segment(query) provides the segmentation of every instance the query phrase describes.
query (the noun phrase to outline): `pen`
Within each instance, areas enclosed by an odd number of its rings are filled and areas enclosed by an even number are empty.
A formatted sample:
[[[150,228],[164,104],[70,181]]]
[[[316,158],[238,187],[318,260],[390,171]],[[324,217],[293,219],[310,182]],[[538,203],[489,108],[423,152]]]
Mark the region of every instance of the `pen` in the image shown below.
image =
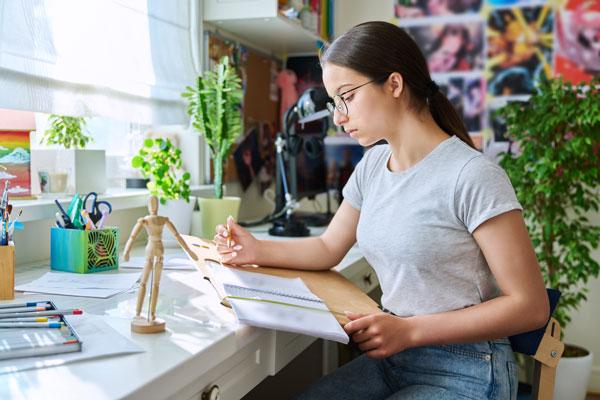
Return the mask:
[[[85,230],[92,230],[96,229],[96,227],[91,219],[87,210],[83,209],[80,212],[80,214],[85,224]]]
[[[0,314],[0,319],[20,317],[31,317],[44,316],[67,315],[79,315],[83,314],[83,311],[79,309],[69,309],[67,310],[56,310],[36,311],[32,312],[10,313]]]
[[[10,323],[0,322],[0,328],[60,328],[64,325],[60,322],[48,322],[44,323],[28,322],[22,322]]]
[[[48,305],[48,303],[46,302],[25,302],[27,303],[22,303],[4,304],[0,304],[0,309],[16,308],[25,307],[36,307],[36,306],[40,307],[44,307]]]
[[[43,311],[47,310],[50,306],[33,306],[31,307],[18,307],[0,310],[0,314],[18,312],[39,311]]]
[[[69,216],[61,205],[59,201],[55,198],[55,202],[60,211],[62,221],[64,222],[64,228],[74,228],[74,226]]]
[[[227,248],[230,248],[231,246],[231,237],[232,237],[229,225],[229,218],[228,218],[226,223],[227,229]]]

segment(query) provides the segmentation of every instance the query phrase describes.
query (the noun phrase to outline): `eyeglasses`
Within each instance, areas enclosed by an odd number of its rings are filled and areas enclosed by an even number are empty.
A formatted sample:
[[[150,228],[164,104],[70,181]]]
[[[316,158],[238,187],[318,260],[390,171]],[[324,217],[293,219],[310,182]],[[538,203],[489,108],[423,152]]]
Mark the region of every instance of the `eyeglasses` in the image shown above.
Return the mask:
[[[336,110],[342,115],[347,116],[348,114],[348,107],[345,100],[343,96],[362,87],[374,82],[378,82],[387,79],[387,75],[386,77],[372,80],[365,83],[333,96],[332,101],[327,102],[327,108],[332,115]]]

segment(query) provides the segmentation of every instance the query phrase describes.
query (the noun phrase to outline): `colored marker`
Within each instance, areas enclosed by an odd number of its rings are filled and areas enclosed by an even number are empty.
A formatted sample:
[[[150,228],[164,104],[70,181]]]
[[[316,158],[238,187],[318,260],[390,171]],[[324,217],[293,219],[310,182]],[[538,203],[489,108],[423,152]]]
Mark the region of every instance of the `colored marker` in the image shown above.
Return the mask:
[[[6,319],[2,319],[3,324],[4,323],[9,322],[55,322],[53,321],[49,321],[48,317],[22,317],[24,318]],[[53,318],[49,319],[56,320],[58,319]]]
[[[10,318],[27,317],[47,316],[66,315],[79,315],[83,314],[83,311],[79,309],[70,309],[66,310],[56,310],[36,311],[32,312],[12,313],[6,313],[0,314],[0,319]]]
[[[20,303],[4,304],[0,304],[0,309],[16,308],[25,307],[45,307],[49,305],[47,302],[29,302],[25,303]]]
[[[42,311],[46,310],[51,306],[36,306],[34,307],[18,307],[7,309],[0,310],[0,314],[4,313],[21,312],[38,311]]]
[[[8,323],[0,322],[0,328],[60,328],[64,325],[60,322],[39,323],[33,322],[27,322],[19,323],[21,322],[12,323]]]

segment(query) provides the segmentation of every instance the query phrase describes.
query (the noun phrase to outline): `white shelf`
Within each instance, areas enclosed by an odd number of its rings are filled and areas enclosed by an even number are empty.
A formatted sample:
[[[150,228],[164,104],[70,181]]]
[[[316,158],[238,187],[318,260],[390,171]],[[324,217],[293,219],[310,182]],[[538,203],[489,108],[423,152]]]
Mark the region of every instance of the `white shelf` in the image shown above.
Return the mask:
[[[259,49],[276,55],[283,56],[295,54],[316,54],[318,50],[317,41],[325,42],[324,40],[316,34],[302,27],[299,21],[293,20],[280,15],[272,17],[218,20],[208,21],[218,29],[228,32],[252,44],[256,44]]]
[[[19,220],[23,222],[27,222],[55,218],[55,214],[58,210],[53,197],[34,200],[11,200],[10,202],[16,212],[23,208],[23,213]],[[148,189],[109,189],[106,194],[102,194],[98,196],[98,200],[108,200],[113,207],[113,211],[122,210],[147,206],[148,196]],[[193,196],[202,196],[211,197],[213,194],[213,185],[192,185],[191,190]],[[63,196],[57,199],[66,210],[72,197],[73,196]]]

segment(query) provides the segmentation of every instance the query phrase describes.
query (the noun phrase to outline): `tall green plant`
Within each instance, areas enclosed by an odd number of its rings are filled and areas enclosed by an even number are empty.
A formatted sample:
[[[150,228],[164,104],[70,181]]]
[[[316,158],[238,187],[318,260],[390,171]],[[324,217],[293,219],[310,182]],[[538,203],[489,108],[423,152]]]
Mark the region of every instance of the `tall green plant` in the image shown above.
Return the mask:
[[[599,246],[600,227],[590,223],[586,215],[593,210],[597,212],[599,207],[600,167],[600,93],[597,86],[600,82],[600,75],[588,85],[583,84],[575,85],[556,79],[541,82],[538,92],[534,93],[527,103],[514,102],[499,110],[499,114],[506,120],[508,137],[518,143],[518,154],[503,153],[501,164],[511,179],[520,202],[524,209],[524,215],[546,284],[563,292],[554,317],[565,327],[570,321],[570,315],[586,298],[587,289],[583,286],[590,277],[597,277],[600,269],[598,262],[591,257],[590,252]]]
[[[86,147],[87,143],[91,141],[92,137],[85,134],[84,129],[86,125],[86,121],[84,117],[72,117],[53,114],[48,117],[49,128],[45,130],[41,142],[45,144],[56,144],[60,145],[66,149],[74,148],[77,149],[82,149]]]
[[[203,134],[209,147],[213,164],[215,197],[219,199],[223,197],[223,176],[224,162],[230,154],[231,148],[242,129],[241,114],[241,105],[243,94],[241,87],[241,80],[229,62],[228,57],[223,57],[213,70],[205,72],[204,76],[199,76],[195,87],[188,86],[182,95],[188,102],[187,112],[191,119],[192,126],[201,134]]]
[[[183,199],[189,203],[190,189],[189,184],[190,176],[189,172],[183,170],[183,165],[181,157],[181,150],[172,144],[169,139],[157,138],[159,139],[146,139],[143,146],[139,151],[137,155],[133,157],[131,163],[133,167],[139,169],[143,177],[151,179],[147,186],[150,192],[150,195],[158,197],[161,204],[165,204],[167,200],[172,200]]]

